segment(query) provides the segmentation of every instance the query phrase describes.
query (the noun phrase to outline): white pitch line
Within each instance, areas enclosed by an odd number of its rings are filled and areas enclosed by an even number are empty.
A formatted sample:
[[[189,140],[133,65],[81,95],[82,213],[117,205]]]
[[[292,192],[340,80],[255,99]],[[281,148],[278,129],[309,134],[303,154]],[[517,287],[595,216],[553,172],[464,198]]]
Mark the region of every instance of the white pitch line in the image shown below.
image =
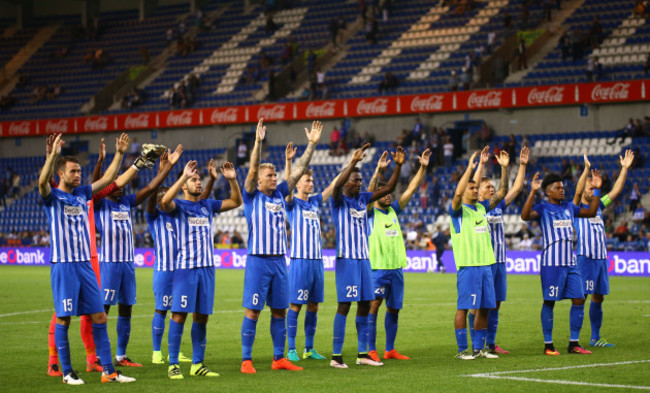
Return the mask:
[[[494,375],[490,376],[486,375],[485,378],[494,379],[503,379],[519,381],[523,381],[543,383],[547,383],[567,385],[591,386],[598,387],[616,388],[627,389],[646,390],[650,390],[650,386],[621,385],[583,382],[562,380],[551,380],[519,377],[499,376]]]
[[[0,314],[0,317],[6,317],[18,315],[31,314],[46,312],[51,312],[55,310],[51,308],[50,309],[36,310],[25,311],[17,312],[12,313]]]
[[[470,374],[465,376],[476,377],[484,377],[494,375],[512,374],[521,373],[533,372],[554,371],[572,369],[587,368],[604,366],[621,365],[640,363],[645,363],[650,362],[650,360],[639,360],[635,361],[630,361],[607,363],[602,363],[582,365],[568,366],[564,367],[546,368],[533,369],[521,370],[514,370],[497,372],[487,373]]]

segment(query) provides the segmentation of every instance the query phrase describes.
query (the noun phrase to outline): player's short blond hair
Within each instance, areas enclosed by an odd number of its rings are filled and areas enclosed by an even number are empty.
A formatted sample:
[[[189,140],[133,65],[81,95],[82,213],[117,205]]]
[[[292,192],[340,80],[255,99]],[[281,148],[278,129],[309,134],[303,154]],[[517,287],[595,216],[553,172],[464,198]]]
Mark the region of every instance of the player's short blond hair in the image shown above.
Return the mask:
[[[276,169],[275,165],[271,163],[265,162],[266,163],[262,163],[259,165],[259,169],[270,169],[275,171]]]

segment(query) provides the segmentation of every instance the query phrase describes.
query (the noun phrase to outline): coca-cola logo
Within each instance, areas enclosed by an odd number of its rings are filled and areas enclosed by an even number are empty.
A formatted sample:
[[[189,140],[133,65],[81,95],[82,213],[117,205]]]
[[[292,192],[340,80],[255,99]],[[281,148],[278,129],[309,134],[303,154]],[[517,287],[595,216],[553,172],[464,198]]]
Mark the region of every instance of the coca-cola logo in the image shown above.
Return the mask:
[[[182,111],[184,112],[177,113],[171,112],[168,116],[166,122],[167,126],[187,126],[191,125],[192,121],[192,111]]]
[[[281,120],[285,118],[285,109],[286,109],[285,105],[275,105],[270,107],[266,106],[260,107],[257,113],[257,118],[263,118],[266,120]]]
[[[232,123],[237,122],[238,114],[238,108],[229,108],[225,110],[216,109],[212,111],[210,119],[211,123]]]
[[[357,114],[383,114],[387,113],[388,109],[388,99],[383,98],[379,98],[372,101],[368,101],[362,100],[358,103],[357,108]]]
[[[528,95],[527,102],[530,104],[559,104],[563,102],[564,96],[564,87],[557,86],[553,86],[544,90],[538,90],[537,88],[533,88]]]
[[[108,127],[108,117],[99,117],[94,119],[90,118],[86,119],[84,125],[84,130],[89,131],[106,131]]]
[[[10,124],[7,131],[9,135],[29,135],[31,131],[31,126],[30,122],[25,121],[23,122],[14,122],[10,123]]]
[[[414,97],[411,103],[411,111],[414,112],[437,111],[442,110],[443,106],[443,95],[432,95],[427,97],[421,98],[418,96]]]
[[[45,126],[45,132],[48,133],[64,133],[68,132],[69,124],[69,120],[63,119],[59,119],[61,120],[48,120]]]
[[[502,98],[502,91],[490,91],[484,94],[474,92],[469,96],[467,104],[469,108],[478,108],[499,107],[501,106]]]
[[[306,109],[306,117],[312,118],[335,117],[335,102],[323,102],[325,103],[319,104],[310,103]]]
[[[147,114],[141,114],[139,115],[128,115],[125,120],[125,128],[130,129],[134,129],[149,128],[149,122],[150,116]]]
[[[597,84],[593,89],[591,95],[592,100],[598,101],[619,100],[628,100],[630,84],[620,82],[608,87]]]

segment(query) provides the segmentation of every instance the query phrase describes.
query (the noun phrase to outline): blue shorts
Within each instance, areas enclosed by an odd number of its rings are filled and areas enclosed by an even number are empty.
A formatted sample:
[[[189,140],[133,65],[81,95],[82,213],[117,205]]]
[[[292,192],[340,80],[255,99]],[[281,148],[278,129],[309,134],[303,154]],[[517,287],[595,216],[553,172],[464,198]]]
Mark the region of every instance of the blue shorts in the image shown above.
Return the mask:
[[[253,255],[248,255],[246,263],[242,306],[252,310],[262,310],[265,304],[274,309],[287,309],[289,306],[289,281],[285,256],[280,256],[264,257]]]
[[[484,266],[472,266],[460,267],[457,273],[457,290],[458,294],[457,305],[457,310],[482,309],[491,309],[496,307],[496,302],[494,288],[494,280],[492,274],[492,265],[486,265]]]
[[[200,268],[175,270],[173,275],[172,302],[171,311],[177,313],[197,313],[207,315],[211,315],[213,312],[215,287],[215,271],[213,267],[202,267]]]
[[[65,263],[55,263],[51,264],[51,284],[55,309],[57,317],[66,317],[76,315],[84,315],[104,312],[104,308],[102,302],[102,296],[96,276],[90,262],[67,262]]]
[[[127,305],[132,305],[136,304],[136,286],[134,262],[119,262],[115,263],[107,262],[100,262],[101,283],[104,305],[114,305],[117,303]]]
[[[162,311],[170,310],[172,305],[172,293],[173,285],[174,271],[162,271],[154,270],[153,277],[153,289],[155,301],[155,309]]]
[[[540,272],[543,295],[543,300],[558,301],[564,299],[579,299],[584,297],[584,290],[582,285],[582,281],[579,270],[577,266],[541,266],[541,272]]]
[[[371,301],[375,299],[371,268],[369,259],[349,259],[336,257],[335,266],[335,277],[337,292],[337,301],[341,303],[357,301]]]
[[[386,299],[386,306],[393,309],[402,309],[404,293],[404,280],[402,268],[397,269],[380,269],[372,270],[372,277],[374,286],[374,293],[376,298],[382,298]]]
[[[319,303],[324,302],[324,268],[322,259],[292,259],[290,263],[289,270],[290,303],[297,304],[307,304],[308,302]]]
[[[592,294],[609,295],[609,289],[608,261],[605,259],[592,259],[579,255],[577,258],[577,262],[580,269],[580,273],[584,284],[584,294]]]
[[[506,300],[507,290],[507,282],[506,263],[496,263],[491,265],[492,269],[492,273],[494,281],[494,287],[495,297],[496,301],[501,302]]]

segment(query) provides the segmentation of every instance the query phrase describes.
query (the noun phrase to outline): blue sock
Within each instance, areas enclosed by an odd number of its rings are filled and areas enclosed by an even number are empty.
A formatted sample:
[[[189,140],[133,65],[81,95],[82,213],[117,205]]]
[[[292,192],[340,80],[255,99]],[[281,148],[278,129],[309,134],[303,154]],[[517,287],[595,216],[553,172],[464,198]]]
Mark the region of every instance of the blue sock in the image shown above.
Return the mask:
[[[172,319],[170,319],[168,333],[168,341],[169,363],[170,365],[174,364],[178,365],[179,363],[178,356],[179,358],[180,346],[184,328],[184,324],[177,323]]]
[[[305,350],[309,352],[313,349],[314,343],[314,338],[316,330],[317,324],[317,312],[306,311],[304,324],[305,338]]]
[[[107,327],[106,323],[100,324],[96,324],[92,323],[93,338],[95,343],[97,356],[98,356],[102,364],[104,372],[111,374],[115,372],[111,350],[110,343],[107,331]]]
[[[298,316],[298,312],[291,309],[289,309],[287,313],[287,332],[288,350],[295,350],[296,346],[295,341],[297,333]]]
[[[335,315],[333,329],[333,355],[342,355],[342,349],[345,337],[346,321],[347,317],[337,313]]]
[[[126,348],[128,344],[130,336],[131,326],[131,317],[126,317],[118,316],[117,325],[117,343],[116,356],[126,356]]]
[[[252,348],[255,340],[257,320],[253,320],[246,317],[244,317],[242,324],[241,330],[242,352],[242,360],[252,360]]]
[[[458,350],[460,352],[466,351],[468,347],[467,332],[467,328],[462,328],[464,329],[455,329],[455,333],[457,342]]]
[[[379,315],[375,314],[369,313],[368,320],[368,347],[369,351],[376,351],[376,347],[377,317]]]
[[[368,353],[368,322],[369,316],[356,316],[355,322],[357,331],[358,341],[358,353]]]
[[[474,342],[476,341],[474,328],[475,314],[468,312],[468,324],[471,341],[473,346],[474,346]]]
[[[488,315],[487,338],[487,345],[491,347],[495,346],[496,335],[499,321],[499,309],[490,309]]]
[[[153,351],[161,351],[161,344],[165,328],[166,317],[156,312],[155,311],[152,321],[152,329]]]
[[[69,326],[62,325],[58,323],[55,326],[55,345],[56,345],[62,369],[63,374],[65,375],[72,371],[70,351],[68,335]]]
[[[386,344],[385,351],[390,351],[394,349],[394,345],[396,337],[398,326],[398,321],[399,313],[392,313],[386,312],[385,321],[386,340]]]
[[[545,303],[542,308],[541,315],[541,321],[544,338],[545,343],[552,343],[553,341],[552,337],[553,327],[553,307],[547,306]]]
[[[191,335],[193,351],[193,364],[202,363],[204,359],[206,343],[206,330],[207,324],[203,323],[199,323],[193,322],[191,331]]]
[[[485,345],[485,341],[487,334],[487,329],[481,329],[479,330],[475,330],[474,333],[475,342],[473,339],[472,344],[473,348],[475,351],[484,349]]]
[[[286,323],[285,318],[281,318],[271,317],[270,329],[273,345],[273,356],[274,360],[278,360],[283,358],[284,354],[286,338]]]
[[[578,305],[572,305],[570,311],[570,341],[575,341],[575,342],[579,341],[580,332],[582,328],[583,324],[584,314],[584,305],[576,306]]]
[[[592,334],[591,335],[591,339],[596,341],[600,339],[600,330],[602,325],[603,315],[602,306],[602,302],[594,302],[592,299],[590,306],[589,314]]]

